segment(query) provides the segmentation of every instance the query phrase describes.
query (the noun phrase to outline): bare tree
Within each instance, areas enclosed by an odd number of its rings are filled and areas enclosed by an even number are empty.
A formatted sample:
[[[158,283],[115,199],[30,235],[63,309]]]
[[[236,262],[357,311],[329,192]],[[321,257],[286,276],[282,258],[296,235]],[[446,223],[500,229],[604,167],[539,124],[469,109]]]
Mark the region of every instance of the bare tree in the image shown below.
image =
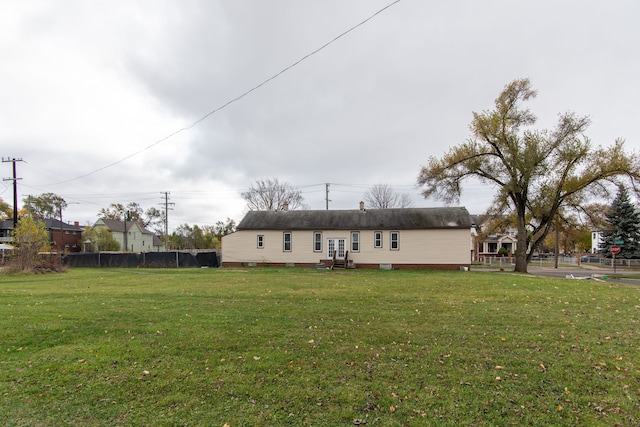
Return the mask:
[[[300,191],[295,189],[288,183],[282,183],[276,178],[272,179],[257,179],[254,186],[253,184],[248,191],[241,193],[241,197],[246,201],[248,209],[252,211],[268,210],[273,211],[283,210],[287,208],[292,210],[299,209],[304,209],[308,208]]]
[[[409,194],[405,193],[396,193],[389,184],[376,184],[368,189],[363,196],[364,200],[369,208],[377,209],[398,208],[406,208],[414,206]]]

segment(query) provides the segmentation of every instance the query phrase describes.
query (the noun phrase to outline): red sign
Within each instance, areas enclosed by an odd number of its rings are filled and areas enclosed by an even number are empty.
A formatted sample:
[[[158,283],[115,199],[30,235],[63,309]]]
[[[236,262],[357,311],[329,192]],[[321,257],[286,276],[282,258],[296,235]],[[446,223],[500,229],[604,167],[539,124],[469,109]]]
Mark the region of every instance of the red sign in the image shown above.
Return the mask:
[[[621,247],[618,245],[612,245],[610,249],[610,252],[615,255],[621,252]]]

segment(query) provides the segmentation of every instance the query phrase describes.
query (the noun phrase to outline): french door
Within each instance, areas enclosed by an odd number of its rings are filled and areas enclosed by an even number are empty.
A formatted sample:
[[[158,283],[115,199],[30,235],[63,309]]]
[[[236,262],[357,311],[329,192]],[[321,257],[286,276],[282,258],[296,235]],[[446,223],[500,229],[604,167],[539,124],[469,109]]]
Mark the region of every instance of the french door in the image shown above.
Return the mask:
[[[335,252],[335,258],[341,260],[345,258],[346,243],[346,239],[342,238],[328,238],[327,241],[327,255],[328,259],[333,259]]]

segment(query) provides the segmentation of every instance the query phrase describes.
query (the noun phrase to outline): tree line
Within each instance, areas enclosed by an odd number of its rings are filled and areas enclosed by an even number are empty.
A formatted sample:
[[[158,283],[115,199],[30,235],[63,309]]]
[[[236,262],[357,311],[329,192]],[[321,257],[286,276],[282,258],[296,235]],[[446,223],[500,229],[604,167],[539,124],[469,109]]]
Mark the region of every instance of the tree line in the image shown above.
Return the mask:
[[[217,221],[212,225],[197,226],[199,225],[180,224],[170,235],[162,235],[165,227],[165,211],[152,207],[144,210],[138,202],[130,202],[125,204],[119,203],[112,203],[106,208],[98,209],[97,218],[121,221],[131,221],[152,232],[162,239],[167,249],[216,249],[221,247],[222,236],[235,231],[237,225],[235,220],[230,218]],[[19,213],[20,218],[29,218],[36,223],[50,219],[62,221],[62,215],[68,204],[63,197],[53,193],[45,193],[38,195],[29,195],[23,199],[23,207]],[[109,231],[100,228],[94,229],[90,226],[84,226],[82,241],[89,240],[98,249],[102,251],[116,251],[121,249],[119,244]],[[0,198],[0,221],[13,216],[13,208]],[[28,228],[33,231],[31,222]]]

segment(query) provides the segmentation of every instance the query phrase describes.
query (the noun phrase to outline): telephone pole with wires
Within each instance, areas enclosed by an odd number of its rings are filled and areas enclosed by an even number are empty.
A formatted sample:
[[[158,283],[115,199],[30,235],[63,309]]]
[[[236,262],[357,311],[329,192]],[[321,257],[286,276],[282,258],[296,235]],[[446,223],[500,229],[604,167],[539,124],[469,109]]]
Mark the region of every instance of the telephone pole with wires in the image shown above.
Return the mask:
[[[165,236],[168,236],[168,211],[173,208],[168,207],[171,205],[175,205],[175,203],[169,202],[169,196],[170,192],[166,191],[160,193],[164,195],[164,201],[165,217],[164,221],[165,229],[165,233],[164,231]]]
[[[17,226],[18,221],[17,190],[17,180],[22,178],[17,178],[16,169],[16,163],[23,161],[22,159],[10,158],[4,158],[3,156],[2,161],[4,163],[11,162],[13,165],[13,178],[4,178],[3,181],[13,181],[13,223],[14,231]]]
[[[330,183],[326,183],[325,186],[325,198],[326,210],[329,210],[329,202],[331,201],[329,198],[329,191]]]

